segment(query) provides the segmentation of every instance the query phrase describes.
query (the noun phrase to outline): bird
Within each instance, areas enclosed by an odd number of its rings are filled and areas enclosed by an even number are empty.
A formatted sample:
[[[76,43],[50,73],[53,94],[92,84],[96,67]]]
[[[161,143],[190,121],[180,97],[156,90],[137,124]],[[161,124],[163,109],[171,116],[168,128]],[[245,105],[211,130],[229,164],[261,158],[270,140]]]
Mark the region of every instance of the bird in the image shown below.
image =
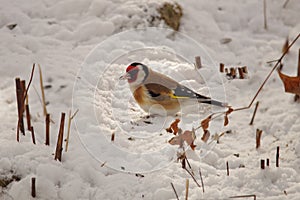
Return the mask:
[[[194,105],[198,103],[210,104],[216,106],[222,107],[226,107],[227,104],[212,99],[195,92],[187,87],[179,83],[173,79],[165,75],[155,71],[143,64],[138,62],[134,62],[129,65],[126,69],[126,73],[119,78],[122,80],[127,80],[131,91],[135,100],[138,104],[145,112],[153,114],[162,115],[174,115],[178,113],[181,109],[187,105]]]

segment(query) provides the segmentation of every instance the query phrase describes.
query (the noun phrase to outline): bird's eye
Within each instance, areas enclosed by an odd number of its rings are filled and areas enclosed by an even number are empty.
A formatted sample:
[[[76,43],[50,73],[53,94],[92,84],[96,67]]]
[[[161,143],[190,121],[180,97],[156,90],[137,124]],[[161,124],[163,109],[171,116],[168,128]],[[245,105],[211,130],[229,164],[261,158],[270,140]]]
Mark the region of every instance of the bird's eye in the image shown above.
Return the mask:
[[[138,69],[134,69],[127,72],[132,76],[130,77],[132,77],[136,76],[138,72]]]

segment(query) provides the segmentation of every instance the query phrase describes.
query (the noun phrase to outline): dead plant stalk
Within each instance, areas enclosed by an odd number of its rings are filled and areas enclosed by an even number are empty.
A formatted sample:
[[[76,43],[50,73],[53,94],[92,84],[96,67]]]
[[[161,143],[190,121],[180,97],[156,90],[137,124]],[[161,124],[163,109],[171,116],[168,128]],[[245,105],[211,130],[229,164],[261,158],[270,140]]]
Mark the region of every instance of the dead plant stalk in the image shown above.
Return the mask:
[[[73,115],[71,117],[71,110],[69,111],[68,124],[67,131],[67,135],[65,147],[65,152],[69,151],[68,150],[69,140],[70,136],[70,132],[71,122],[73,118],[74,118],[79,110],[77,109]]]
[[[24,105],[25,99],[26,99],[29,88],[32,82],[34,72],[35,68],[35,64],[34,63],[32,69],[29,82],[25,91],[24,97],[23,97],[22,101],[22,105]],[[17,126],[17,140],[19,143],[19,138],[20,124],[21,119],[19,116]],[[20,113],[23,113],[24,111],[24,106],[21,106],[20,111]]]

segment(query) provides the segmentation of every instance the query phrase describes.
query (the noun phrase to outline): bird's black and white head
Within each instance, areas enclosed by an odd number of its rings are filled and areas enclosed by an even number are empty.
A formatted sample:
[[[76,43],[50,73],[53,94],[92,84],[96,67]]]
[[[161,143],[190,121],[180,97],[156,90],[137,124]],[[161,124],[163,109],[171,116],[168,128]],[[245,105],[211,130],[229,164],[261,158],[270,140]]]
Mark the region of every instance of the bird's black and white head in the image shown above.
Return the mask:
[[[145,81],[148,76],[149,72],[149,70],[147,66],[143,64],[135,62],[129,65],[126,70],[126,74],[120,77],[123,79],[127,79],[128,83],[132,86],[137,86],[141,84]]]

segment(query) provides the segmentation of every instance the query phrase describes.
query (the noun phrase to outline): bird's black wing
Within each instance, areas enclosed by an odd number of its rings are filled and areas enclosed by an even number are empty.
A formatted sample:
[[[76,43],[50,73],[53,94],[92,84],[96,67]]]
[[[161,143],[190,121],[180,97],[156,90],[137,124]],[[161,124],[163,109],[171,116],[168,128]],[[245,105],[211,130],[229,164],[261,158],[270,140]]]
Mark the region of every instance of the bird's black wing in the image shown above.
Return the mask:
[[[223,107],[225,106],[225,104],[221,102],[214,100],[211,99],[211,98],[201,95],[186,87],[182,85],[178,85],[173,91],[174,98],[186,98],[195,99],[199,101],[197,102],[203,103],[210,104]]]

